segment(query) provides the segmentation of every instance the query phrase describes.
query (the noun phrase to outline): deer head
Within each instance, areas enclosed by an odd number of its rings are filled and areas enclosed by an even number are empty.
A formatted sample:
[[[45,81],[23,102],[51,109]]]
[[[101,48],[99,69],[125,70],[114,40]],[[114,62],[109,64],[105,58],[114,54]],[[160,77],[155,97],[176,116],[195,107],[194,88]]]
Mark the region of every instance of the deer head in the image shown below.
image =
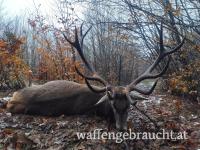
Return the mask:
[[[76,72],[85,79],[85,81],[87,85],[90,90],[96,93],[105,93],[105,95],[95,104],[97,105],[105,101],[108,101],[114,113],[116,124],[116,128],[120,130],[126,130],[127,128],[127,122],[128,112],[130,105],[133,105],[136,109],[140,109],[136,106],[137,100],[145,99],[145,98],[141,96],[137,96],[131,93],[131,91],[135,91],[142,94],[146,95],[150,95],[152,93],[156,86],[159,77],[163,75],[166,71],[169,65],[170,59],[171,59],[170,54],[174,53],[175,52],[183,46],[184,40],[174,48],[171,50],[165,50],[163,43],[163,27],[161,22],[161,26],[160,29],[156,26],[157,29],[159,34],[159,46],[158,55],[157,57],[150,67],[142,74],[128,85],[124,86],[113,86],[111,85],[101,77],[98,74],[94,69],[88,62],[85,57],[83,53],[83,41],[86,35],[89,31],[91,27],[85,32],[85,34],[82,33],[82,26],[81,24],[80,33],[80,37],[78,36],[78,32],[76,27],[75,30],[75,39],[73,42],[67,38],[68,37],[64,34],[63,33],[64,38],[76,49],[85,65],[87,68],[92,74],[91,76],[88,76],[84,74],[75,66]],[[138,87],[137,85],[141,82],[147,79],[156,79],[154,83],[150,89],[148,90],[144,90]],[[167,60],[166,64],[160,72],[155,74],[152,73],[164,58]],[[102,87],[97,87],[90,84],[89,81],[96,81],[102,84],[104,86]],[[146,116],[151,120],[147,115]],[[145,115],[142,111],[141,112]],[[75,61],[75,56],[74,59]]]

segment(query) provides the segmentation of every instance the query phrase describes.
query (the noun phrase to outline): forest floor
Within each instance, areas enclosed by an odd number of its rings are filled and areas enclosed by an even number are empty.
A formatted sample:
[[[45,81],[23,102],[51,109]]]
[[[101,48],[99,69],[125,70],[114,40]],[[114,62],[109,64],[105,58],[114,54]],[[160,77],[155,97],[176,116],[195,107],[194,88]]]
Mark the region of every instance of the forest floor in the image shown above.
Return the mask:
[[[138,107],[146,111],[148,115],[156,121],[161,130],[177,132],[175,133],[186,131],[186,139],[179,140],[165,139],[130,139],[118,144],[115,139],[78,139],[77,132],[88,132],[92,133],[98,129],[103,129],[99,132],[116,132],[113,125],[108,131],[108,124],[104,119],[94,116],[73,116],[47,117],[23,115],[15,115],[8,112],[4,109],[0,109],[0,149],[10,149],[8,150],[17,149],[34,149],[38,150],[43,149],[50,149],[60,150],[64,149],[85,150],[93,149],[100,150],[119,150],[123,149],[146,150],[198,150],[200,149],[200,105],[189,100],[169,95],[163,95],[156,93],[158,94],[150,96],[148,100],[138,103]],[[128,127],[133,133],[146,132],[156,133],[155,127],[153,125],[149,120],[133,108],[131,108],[128,123]],[[1,97],[0,101],[4,101]]]

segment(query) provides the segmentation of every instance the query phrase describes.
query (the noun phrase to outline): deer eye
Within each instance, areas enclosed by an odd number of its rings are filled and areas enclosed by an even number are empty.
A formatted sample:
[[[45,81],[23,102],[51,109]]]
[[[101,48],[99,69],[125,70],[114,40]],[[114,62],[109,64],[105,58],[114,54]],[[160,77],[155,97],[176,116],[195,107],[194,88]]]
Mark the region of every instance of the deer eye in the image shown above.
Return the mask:
[[[107,91],[107,95],[109,99],[110,100],[114,100],[115,96],[115,94],[111,91]]]

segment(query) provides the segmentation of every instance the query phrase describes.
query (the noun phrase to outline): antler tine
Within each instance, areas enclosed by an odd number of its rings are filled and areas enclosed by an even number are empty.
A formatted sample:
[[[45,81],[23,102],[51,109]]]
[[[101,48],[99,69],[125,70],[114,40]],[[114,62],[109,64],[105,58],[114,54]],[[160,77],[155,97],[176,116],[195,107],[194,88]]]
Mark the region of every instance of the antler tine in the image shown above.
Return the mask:
[[[133,81],[132,83],[127,86],[129,90],[130,91],[134,90],[140,92],[140,93],[148,95],[150,93],[154,91],[151,89],[154,89],[157,82],[157,80],[155,83],[152,88],[148,91],[144,91],[138,88],[136,88],[136,85],[140,82],[146,79],[154,79],[159,77],[163,75],[166,71],[169,65],[171,57],[169,55],[175,52],[179,49],[180,49],[183,44],[185,40],[185,37],[180,44],[171,50],[169,51],[165,51],[164,45],[163,42],[163,26],[161,22],[161,26],[160,29],[156,26],[157,29],[159,34],[159,49],[158,56],[151,66],[140,76]],[[158,74],[153,74],[151,73],[158,65],[166,56],[168,56],[168,58],[167,62],[165,66],[161,71],[162,72],[156,73]]]
[[[75,28],[75,41],[73,42],[67,38],[67,36],[63,33],[64,38],[75,48],[76,48],[76,49],[78,52],[81,58],[86,66],[91,72],[95,72],[91,65],[89,64],[85,58],[83,53],[82,46],[80,44],[78,37],[78,32],[76,26]],[[82,41],[85,39],[83,38],[80,40]]]
[[[83,37],[83,29],[82,31],[83,27],[84,22],[83,22],[80,27],[80,37]]]
[[[83,48],[83,42],[85,37],[90,30],[91,30],[92,26],[91,25],[83,35],[83,23],[82,23],[80,28],[80,32],[81,42],[81,48]]]
[[[163,55],[164,51],[163,36],[163,25],[161,21],[161,25],[160,30],[156,24],[155,25],[158,31],[159,35],[159,46],[158,57],[157,58],[152,65],[148,68],[148,72],[150,73],[160,61],[162,58],[161,58]]]
[[[92,84],[91,86],[89,82],[86,78],[85,81],[87,85],[90,90],[96,93],[100,93],[105,92],[107,88],[105,87],[101,88],[92,86]]]
[[[94,69],[88,62],[85,57],[83,53],[83,42],[85,37],[90,30],[91,30],[92,26],[85,32],[86,33],[82,35],[82,25],[81,27],[81,31],[80,31],[82,36],[81,39],[81,44],[78,39],[77,28],[75,28],[75,35],[77,43],[76,44],[77,46],[75,47],[77,50],[82,60],[86,66],[93,74],[94,75],[90,77],[83,74],[81,74],[81,76],[88,80],[94,80],[98,81],[104,85],[107,85],[107,82],[98,75]],[[80,73],[81,73],[76,66],[76,70]]]
[[[184,37],[182,41],[179,45],[174,48],[173,49],[173,50],[166,52],[165,53],[163,56],[164,57],[171,54],[175,52],[179,49],[181,48],[185,41],[186,37]]]
[[[150,95],[154,90],[157,84],[158,80],[157,78],[153,85],[149,90],[145,91],[137,87],[133,87],[133,89],[131,89],[145,95]]]
[[[85,37],[90,30],[91,30],[92,26],[83,34],[82,27],[83,29],[83,24],[81,24],[80,31],[80,38],[81,38],[79,42],[79,40],[77,28],[75,26],[75,41],[73,42],[67,38],[65,34],[63,34],[65,39],[76,49],[79,54],[79,55],[87,68],[92,74],[92,76],[87,76],[82,73],[77,67],[75,64],[75,69],[77,73],[85,79],[86,83],[90,89],[93,88],[92,92],[93,91],[98,92],[105,92],[108,84],[105,80],[98,75],[94,69],[88,62],[85,57],[83,53],[83,42]],[[95,88],[95,87],[90,85],[88,80],[97,81],[103,84],[106,87],[101,88]]]
[[[135,85],[142,81],[142,80],[149,79],[153,79],[157,78],[161,76],[167,71],[171,58],[172,57],[168,57],[168,59],[167,63],[161,71],[161,72],[158,73],[154,75],[150,74],[148,70],[146,71],[148,72],[143,74],[145,75],[142,75],[134,81],[134,83]],[[136,87],[132,87],[135,89],[136,89]]]
[[[74,46],[74,42],[73,42],[67,38],[67,36],[63,33],[62,33],[65,39],[66,41],[67,39],[67,43],[68,42],[73,46]]]
[[[82,60],[86,66],[91,72],[95,72],[93,68],[88,62],[85,58],[83,52],[83,46],[81,46],[78,38],[77,28],[75,28],[75,43],[74,41],[75,45],[74,46],[79,54]],[[81,41],[82,41],[85,39],[81,37]]]
[[[165,48],[164,50],[163,37],[163,24],[161,21],[161,28],[160,26],[161,29],[158,28],[157,24],[155,24],[156,27],[158,31],[160,38],[159,39],[160,47],[159,52],[163,52],[163,54],[161,58],[165,58],[164,57],[171,54],[175,52],[179,49],[181,48],[185,41],[185,36],[183,39],[179,45],[178,45],[170,51],[166,52],[164,52]]]
[[[75,65],[75,69],[78,74],[85,79],[85,81],[87,85],[90,90],[97,93],[101,93],[106,91],[106,87],[100,88],[95,87],[90,85],[89,81],[86,79],[93,80],[97,81],[101,83],[105,86],[106,86],[104,82],[101,82],[103,81],[97,78],[86,76],[80,72],[80,71],[77,67],[75,63],[76,60],[75,51],[73,51],[73,61]]]
[[[105,86],[106,86],[105,82],[102,81],[103,79],[93,77],[87,76],[80,72],[80,71],[75,65],[75,69],[78,74],[82,77],[88,80],[90,80],[97,81],[101,83]]]

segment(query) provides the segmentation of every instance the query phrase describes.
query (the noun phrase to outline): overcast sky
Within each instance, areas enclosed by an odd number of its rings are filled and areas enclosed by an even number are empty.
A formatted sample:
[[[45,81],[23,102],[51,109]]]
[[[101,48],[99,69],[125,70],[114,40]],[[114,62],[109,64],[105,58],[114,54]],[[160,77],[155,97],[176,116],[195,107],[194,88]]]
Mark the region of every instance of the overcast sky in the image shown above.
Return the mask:
[[[56,0],[0,0],[1,1],[3,1],[3,5],[1,7],[5,10],[2,12],[6,13],[6,17],[7,17],[11,18],[9,17],[22,16],[28,17],[33,14],[32,13],[36,11],[36,8],[41,8],[39,9],[41,14],[39,15],[47,16],[45,15],[50,16],[54,18],[55,16],[56,15],[54,10],[57,8]],[[82,14],[85,9],[82,4],[77,3],[73,6],[74,8],[77,16],[78,15],[81,19],[83,16],[83,14]],[[41,7],[38,7],[39,6]]]
[[[6,12],[8,16],[12,16],[21,15],[25,13],[26,12],[30,12],[34,10],[34,8],[41,4],[41,6],[40,6],[42,11],[45,12],[49,12],[52,6],[53,0],[33,0],[35,1],[31,0],[3,0],[3,4],[4,12]]]

